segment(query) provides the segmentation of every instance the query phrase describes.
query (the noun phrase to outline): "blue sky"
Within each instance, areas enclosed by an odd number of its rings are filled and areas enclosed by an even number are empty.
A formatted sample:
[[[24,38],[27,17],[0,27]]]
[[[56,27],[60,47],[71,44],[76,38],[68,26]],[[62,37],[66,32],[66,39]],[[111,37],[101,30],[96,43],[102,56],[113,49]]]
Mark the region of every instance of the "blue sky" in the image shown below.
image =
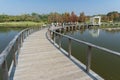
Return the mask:
[[[30,13],[34,12],[42,14],[44,13],[45,14],[52,12],[57,12],[61,13],[74,11],[78,16],[80,12],[86,12],[84,13],[88,15],[101,14],[106,14],[108,12],[112,11],[116,11],[120,12],[120,0],[0,0],[0,14],[4,14],[17,15],[21,14]]]

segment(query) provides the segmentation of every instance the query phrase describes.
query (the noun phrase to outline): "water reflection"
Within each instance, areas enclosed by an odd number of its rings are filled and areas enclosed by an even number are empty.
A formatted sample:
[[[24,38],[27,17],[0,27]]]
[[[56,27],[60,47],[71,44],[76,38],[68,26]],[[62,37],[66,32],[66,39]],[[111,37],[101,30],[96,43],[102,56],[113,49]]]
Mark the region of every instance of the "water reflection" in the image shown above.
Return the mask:
[[[103,47],[110,49],[114,51],[120,52],[120,31],[118,30],[113,31],[109,31],[101,29],[80,29],[82,30],[72,31],[66,32],[65,34],[74,38],[84,41],[97,45]],[[92,54],[91,69],[97,73],[101,76],[106,80],[120,80],[120,69],[119,71],[120,65],[120,57],[110,54],[94,48],[92,48]],[[72,53],[71,53],[75,58],[79,60],[84,64],[86,64],[86,46],[82,44],[78,44],[77,42],[73,41],[72,42]],[[67,52],[68,50],[68,39],[64,37],[62,39],[62,48],[66,50]]]
[[[100,29],[93,29],[89,30],[89,32],[90,33],[92,37],[99,37],[100,31]]]
[[[75,38],[78,39],[88,42],[89,42],[96,45],[110,49],[115,51],[120,52],[120,45],[119,40],[120,42],[120,31],[116,30],[118,31],[105,31],[107,30],[96,28],[98,29],[94,28],[96,29],[83,29],[75,31],[71,31],[65,32],[65,35],[67,35]]]

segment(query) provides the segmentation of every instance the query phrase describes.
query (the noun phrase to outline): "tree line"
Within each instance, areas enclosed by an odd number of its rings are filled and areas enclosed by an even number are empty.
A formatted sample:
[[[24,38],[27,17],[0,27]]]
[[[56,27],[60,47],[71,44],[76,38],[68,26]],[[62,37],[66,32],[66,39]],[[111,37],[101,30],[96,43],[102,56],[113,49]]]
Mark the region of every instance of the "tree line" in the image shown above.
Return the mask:
[[[82,12],[78,15],[75,14],[75,12],[70,12],[72,13],[66,12],[61,14],[56,12],[47,14],[42,14],[34,13],[30,14],[16,15],[17,16],[13,15],[9,15],[1,14],[0,17],[0,22],[11,22],[15,21],[13,22],[26,21],[40,22],[42,22],[40,21],[49,23],[54,22],[59,22],[63,23],[64,21],[64,23],[73,22],[87,22],[89,21],[91,16],[88,16],[84,14],[86,13]],[[116,11],[112,11],[114,12],[110,12],[106,14],[96,15],[97,16],[101,16],[102,20],[101,18],[102,22],[116,22],[120,21],[120,13]]]
[[[102,17],[102,21],[105,22],[111,21],[114,22],[119,22],[120,20],[120,13],[116,11],[112,11],[114,12],[110,12],[105,15],[101,15]]]
[[[62,14],[56,12],[54,13],[50,13],[48,17],[48,22],[51,22],[49,23],[54,22],[59,22],[63,23],[64,21],[64,23],[73,22],[86,22],[89,18],[89,16],[86,16],[84,12],[80,13],[80,16],[78,16],[73,12],[70,13],[66,12]]]
[[[92,16],[88,16],[84,14],[86,13],[83,12],[79,14],[81,15],[77,16],[74,12],[68,13],[66,13],[60,14],[56,12],[54,13],[49,14],[48,19],[49,22],[89,22],[89,21]],[[93,15],[96,16],[101,16],[101,21],[104,22],[119,22],[120,20],[120,13],[116,11],[112,11],[114,12],[109,12],[109,13],[102,15],[104,14],[99,15],[101,14],[97,15]]]
[[[32,13],[33,14],[29,14],[15,15],[11,15],[1,14],[0,17],[0,22],[14,22],[27,21],[40,22],[42,21],[45,22],[48,20],[48,14],[44,14]]]

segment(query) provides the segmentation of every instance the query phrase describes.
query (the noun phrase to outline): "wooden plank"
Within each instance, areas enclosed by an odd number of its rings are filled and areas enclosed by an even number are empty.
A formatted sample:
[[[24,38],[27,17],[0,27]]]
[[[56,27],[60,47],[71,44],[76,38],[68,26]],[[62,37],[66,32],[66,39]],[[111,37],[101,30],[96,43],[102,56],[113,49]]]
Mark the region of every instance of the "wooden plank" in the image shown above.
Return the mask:
[[[92,78],[85,73],[82,69],[78,68],[78,66],[77,66],[56,48],[47,40],[45,34],[47,30],[48,29],[43,29],[43,30],[36,32],[32,34],[24,41],[23,46],[21,49],[18,60],[18,65],[17,65],[14,77],[14,80],[82,80],[92,80]]]

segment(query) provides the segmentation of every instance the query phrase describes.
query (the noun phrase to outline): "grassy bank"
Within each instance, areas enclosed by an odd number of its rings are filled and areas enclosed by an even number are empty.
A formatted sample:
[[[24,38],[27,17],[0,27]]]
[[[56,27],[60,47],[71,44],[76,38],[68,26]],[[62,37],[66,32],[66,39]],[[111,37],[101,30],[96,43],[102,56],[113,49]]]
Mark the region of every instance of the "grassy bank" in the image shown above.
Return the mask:
[[[43,22],[2,22],[1,24],[0,22],[0,27],[29,27],[40,26],[44,24]]]
[[[120,28],[120,26],[100,26],[100,28],[104,29],[105,28]]]
[[[102,22],[101,26],[99,27],[104,28],[120,28],[120,22],[106,23],[108,22]]]

